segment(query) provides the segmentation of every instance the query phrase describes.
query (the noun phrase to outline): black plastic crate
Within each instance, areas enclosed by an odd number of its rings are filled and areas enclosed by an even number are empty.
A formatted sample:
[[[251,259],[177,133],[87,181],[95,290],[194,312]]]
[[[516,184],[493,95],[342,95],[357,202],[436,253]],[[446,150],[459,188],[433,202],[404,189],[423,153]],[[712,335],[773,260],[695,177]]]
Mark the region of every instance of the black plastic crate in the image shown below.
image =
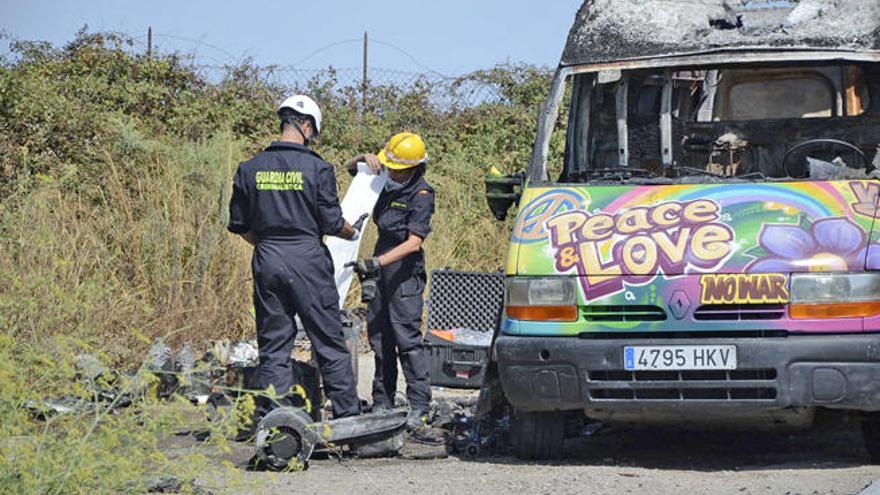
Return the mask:
[[[475,345],[454,342],[440,337],[431,331],[450,331],[461,328],[486,333],[490,338],[499,323],[503,304],[504,278],[502,272],[463,272],[445,269],[431,271],[428,304],[427,329],[425,343],[429,353],[431,366],[430,372],[432,385],[462,388],[479,388],[482,382],[485,362],[489,354],[489,345]]]
[[[480,388],[483,379],[485,362],[489,352],[488,347],[459,344],[439,338],[429,332],[426,337],[425,344],[429,352],[431,369],[430,367],[431,384],[456,388]]]

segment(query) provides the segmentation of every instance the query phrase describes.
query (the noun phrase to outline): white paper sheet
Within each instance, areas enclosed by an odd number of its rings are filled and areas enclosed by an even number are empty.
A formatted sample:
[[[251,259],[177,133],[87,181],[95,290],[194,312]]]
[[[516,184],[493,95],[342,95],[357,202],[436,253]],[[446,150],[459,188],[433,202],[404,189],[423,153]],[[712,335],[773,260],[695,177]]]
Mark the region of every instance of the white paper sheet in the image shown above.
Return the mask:
[[[386,171],[376,176],[364,162],[358,162],[358,171],[341,202],[343,217],[351,224],[357,221],[364,213],[371,214],[379,195],[388,179]],[[353,274],[352,268],[344,268],[345,264],[357,259],[361,240],[349,241],[336,237],[327,237],[325,241],[333,259],[335,279],[340,299],[339,304],[342,307],[351,285]],[[365,227],[369,219],[364,222]]]

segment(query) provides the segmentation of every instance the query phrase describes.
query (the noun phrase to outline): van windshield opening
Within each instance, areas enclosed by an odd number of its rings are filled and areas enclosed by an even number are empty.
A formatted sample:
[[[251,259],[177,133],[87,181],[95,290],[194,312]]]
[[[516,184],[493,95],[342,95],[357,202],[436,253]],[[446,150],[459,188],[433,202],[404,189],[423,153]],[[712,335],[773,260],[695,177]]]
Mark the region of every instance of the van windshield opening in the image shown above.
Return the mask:
[[[576,74],[570,107],[565,161],[560,182],[691,180],[720,181],[791,179],[830,179],[869,174],[877,166],[880,141],[880,68],[878,64],[800,65],[750,66],[666,70],[662,69],[623,71],[617,78],[598,77],[593,73]]]

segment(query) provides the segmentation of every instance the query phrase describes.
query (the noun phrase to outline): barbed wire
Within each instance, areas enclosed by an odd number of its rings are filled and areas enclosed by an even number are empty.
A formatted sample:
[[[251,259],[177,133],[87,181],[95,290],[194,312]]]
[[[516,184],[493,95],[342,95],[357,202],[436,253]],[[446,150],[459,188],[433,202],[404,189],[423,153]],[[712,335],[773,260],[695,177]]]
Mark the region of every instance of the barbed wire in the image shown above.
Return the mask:
[[[431,103],[437,106],[461,108],[490,103],[505,103],[505,98],[501,88],[496,84],[474,78],[470,73],[455,77],[447,76],[434,71],[426,72],[417,72],[378,67],[368,69],[366,83],[368,94],[386,90],[412,91],[417,89],[423,92]],[[363,67],[300,68],[293,65],[277,66],[253,67],[265,81],[292,91],[305,91],[314,86],[323,86],[340,93],[361,93],[364,88]],[[204,64],[193,64],[192,67],[209,79],[220,80],[236,68],[232,65]]]
[[[369,66],[366,77],[367,92],[387,88],[394,88],[405,91],[417,88],[427,92],[429,101],[434,105],[446,107],[470,107],[481,104],[504,102],[504,96],[499,86],[490,82],[475,79],[468,74],[449,76],[428,66],[406,50],[392,43],[372,37],[369,42],[392,49],[400,53],[418,67],[421,71],[410,71]],[[331,83],[332,89],[339,91],[358,89],[363,91],[365,84],[363,67],[343,67],[305,68],[300,65],[328,49],[342,45],[362,43],[362,38],[353,38],[329,43],[310,52],[292,64],[252,67],[267,81],[292,91],[309,89],[310,85]],[[210,80],[219,81],[236,68],[251,62],[247,57],[237,58],[228,51],[199,39],[193,39],[162,33],[154,32],[153,36],[159,39],[169,39],[193,43],[194,51],[204,47],[228,58],[228,64],[201,51],[190,54],[193,68]],[[147,50],[146,36],[128,36],[138,50]]]
[[[447,105],[453,103],[466,106],[499,101],[503,98],[497,85],[468,79],[467,75],[459,76],[448,76],[426,65],[411,53],[392,43],[371,37],[369,42],[395,50],[418,67],[420,72],[375,67],[367,68],[367,88],[395,87],[402,90],[412,89],[417,85],[430,88],[432,102]],[[361,43],[363,39],[353,38],[329,43],[314,50],[291,64],[254,67],[267,81],[294,90],[306,90],[310,83],[332,82],[336,89],[364,88],[363,67],[348,67],[302,68],[302,63],[331,48],[343,45]],[[239,58],[223,48],[200,39],[195,39],[154,31],[152,35],[157,39],[165,39],[193,43],[192,52],[184,55],[183,59],[189,59],[192,67],[210,80],[219,81],[236,68],[252,61],[246,57]],[[147,35],[131,35],[121,32],[105,32],[127,40],[133,55],[147,52]],[[224,56],[226,61],[205,53],[202,48],[213,50],[215,54]],[[160,44],[152,47],[157,54],[160,50]]]
[[[361,43],[361,39],[342,40],[324,45],[291,64],[257,66],[251,57],[244,56],[238,57],[223,48],[200,39],[195,39],[153,31],[154,44],[150,45],[146,34],[135,35],[116,31],[103,31],[99,33],[115,37],[123,44],[120,48],[135,57],[152,53],[155,57],[173,53],[183,65],[189,67],[207,80],[216,83],[221,82],[237,71],[244,68],[263,80],[288,91],[305,91],[318,86],[340,93],[362,95],[365,88],[368,96],[379,91],[395,91],[404,92],[416,90],[422,92],[430,103],[438,107],[449,108],[471,107],[489,103],[506,103],[506,97],[498,84],[467,74],[452,76],[444,74],[427,66],[406,50],[386,41],[371,39],[370,43],[385,46],[400,53],[418,67],[419,71],[411,71],[378,67],[368,67],[365,82],[363,67],[335,67],[311,68],[301,67],[302,63],[329,49],[342,44]],[[169,40],[192,43],[191,51],[185,52],[165,47],[154,40]],[[3,38],[9,43],[16,39],[4,31]],[[9,55],[8,46],[6,51],[0,54],[0,58]]]

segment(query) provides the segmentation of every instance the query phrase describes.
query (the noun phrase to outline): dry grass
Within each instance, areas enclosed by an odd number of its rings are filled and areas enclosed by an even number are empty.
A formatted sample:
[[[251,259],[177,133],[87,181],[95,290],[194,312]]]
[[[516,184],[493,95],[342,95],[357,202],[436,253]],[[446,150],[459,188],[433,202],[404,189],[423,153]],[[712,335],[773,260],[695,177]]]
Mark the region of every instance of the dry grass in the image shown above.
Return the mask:
[[[251,303],[250,246],[226,231],[230,179],[239,161],[246,156],[245,146],[228,135],[205,142],[172,148],[154,145],[145,153],[149,160],[136,167],[107,155],[108,166],[99,186],[90,191],[68,190],[55,180],[46,177],[32,193],[4,209],[0,257],[0,306],[15,337],[37,342],[59,330],[100,346],[117,362],[139,356],[150,342],[160,335],[174,343],[252,336],[253,322],[249,314]],[[429,179],[437,190],[437,209],[432,222],[433,232],[426,244],[429,269],[449,267],[468,270],[496,270],[502,267],[507,248],[508,226],[490,219],[482,195],[481,173],[463,168],[459,177],[429,172]],[[370,225],[362,243],[362,254],[369,255],[376,238],[375,225]],[[347,303],[356,306],[359,295],[356,283]],[[342,192],[349,181],[340,175]]]
[[[249,335],[247,309],[249,270],[247,245],[225,232],[230,177],[242,154],[241,145],[229,137],[224,137],[174,150],[158,148],[148,150],[149,161],[134,171],[108,157],[108,166],[100,184],[90,191],[69,191],[49,177],[16,205],[4,205],[2,249],[0,253],[0,305],[16,338],[37,341],[58,331],[104,345],[108,353],[121,359],[137,354],[155,337],[162,336],[178,340],[198,340]]]

